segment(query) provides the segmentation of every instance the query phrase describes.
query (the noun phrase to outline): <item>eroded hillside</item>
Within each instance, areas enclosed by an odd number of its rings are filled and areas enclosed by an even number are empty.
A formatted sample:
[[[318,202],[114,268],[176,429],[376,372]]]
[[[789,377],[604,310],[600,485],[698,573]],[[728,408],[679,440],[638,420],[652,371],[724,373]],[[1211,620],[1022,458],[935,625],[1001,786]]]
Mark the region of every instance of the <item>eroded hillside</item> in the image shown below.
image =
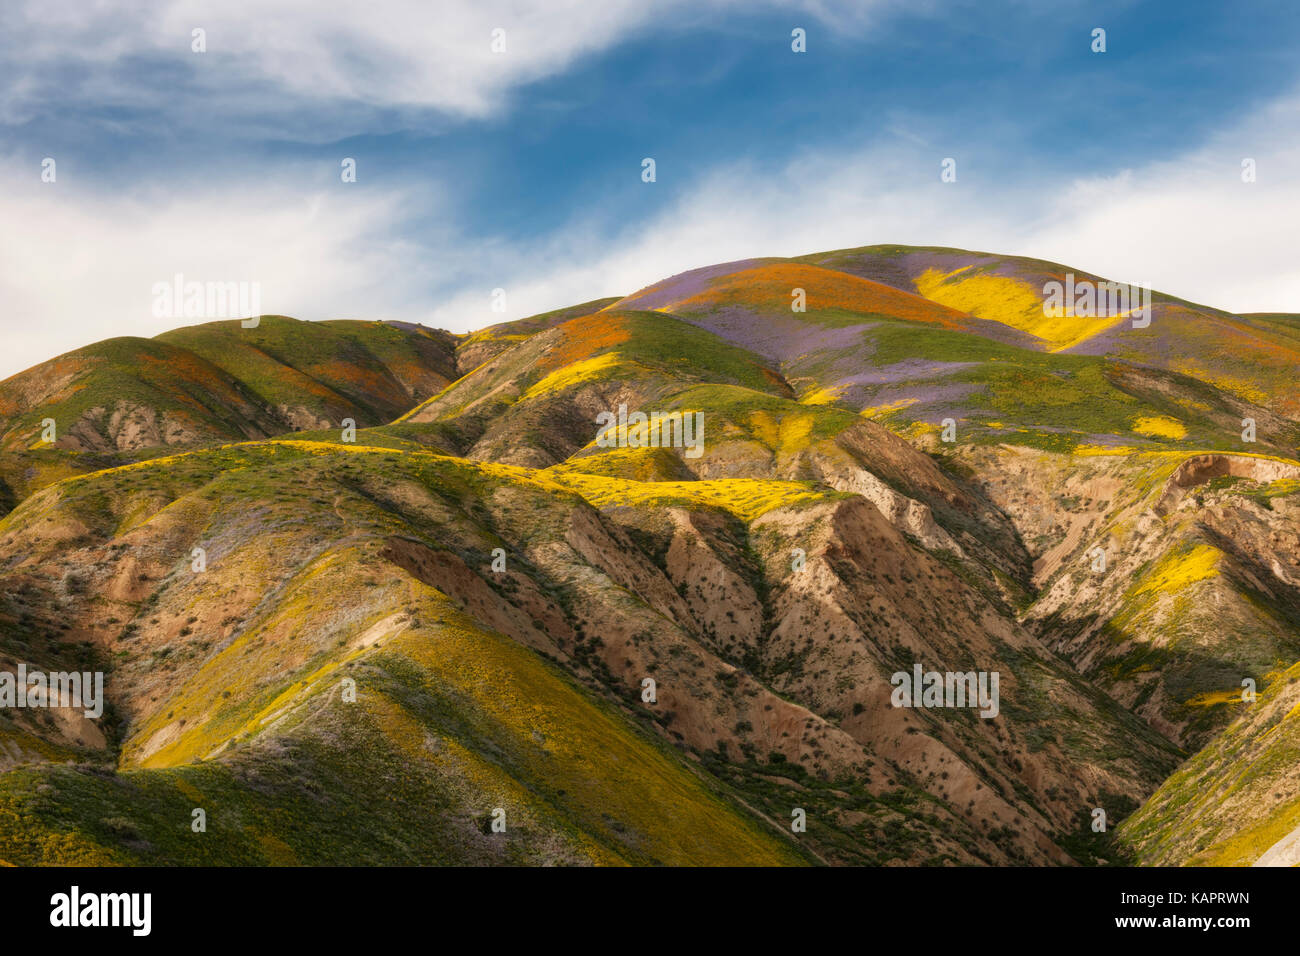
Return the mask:
[[[605,299],[463,336],[377,323],[220,323],[89,347],[3,382],[10,512],[0,523],[0,664],[107,672],[107,711],[93,720],[70,708],[0,712],[0,857],[11,862],[277,863],[418,862],[837,864],[1253,863],[1283,860],[1300,812],[1293,760],[1300,633],[1300,425],[1282,374],[1295,324],[1284,316],[1232,316],[1157,294],[1149,328],[1111,320],[1044,323],[1029,294],[1065,267],[954,250],[871,247],[788,260],[753,260],[696,270],[619,300]],[[916,669],[1000,675],[996,715],[965,707],[896,707],[891,676]],[[601,437],[597,422],[620,407],[699,421],[699,443],[643,447],[622,423]],[[64,423],[54,444],[37,441],[45,418]],[[196,806],[212,821],[204,835],[189,829]],[[1089,826],[1098,807],[1113,824],[1102,834]],[[1222,331],[1243,349],[1209,349]]]

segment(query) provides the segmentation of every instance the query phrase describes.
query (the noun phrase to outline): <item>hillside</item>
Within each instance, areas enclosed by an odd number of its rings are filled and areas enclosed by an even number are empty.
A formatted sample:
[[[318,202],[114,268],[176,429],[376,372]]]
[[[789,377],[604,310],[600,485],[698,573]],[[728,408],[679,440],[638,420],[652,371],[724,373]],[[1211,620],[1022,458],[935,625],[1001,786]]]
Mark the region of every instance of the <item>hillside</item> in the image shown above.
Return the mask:
[[[1155,292],[1150,327],[1107,316],[1044,316],[1042,285],[1081,272],[1051,263],[949,249],[877,247],[707,266],[639,290],[458,336],[406,324],[264,318],[256,330],[227,321],[87,346],[0,383],[5,514],[0,524],[0,668],[104,669],[109,707],[95,720],[69,708],[0,710],[0,861],[15,863],[402,863],[854,865],[1246,864],[1290,860],[1300,801],[1292,772],[1300,643],[1300,409],[1294,402],[1300,328],[1292,314],[1234,316]],[[1000,675],[998,711],[895,705],[893,675],[916,669]],[[698,443],[640,441],[629,423],[597,427],[620,407],[699,422]],[[45,418],[60,423],[53,445],[38,442]],[[193,809],[206,810],[208,833],[190,831]],[[1092,832],[1094,809],[1105,808],[1111,827]]]
[[[349,417],[360,427],[388,422],[456,377],[456,337],[419,326],[341,320],[309,323],[278,316],[262,316],[256,328],[242,328],[238,321],[222,321],[175,330],[150,339],[116,338],[75,350],[0,382],[0,506],[7,508],[56,478],[151,456],[166,448],[271,436],[305,428],[336,426]],[[49,421],[54,423],[54,441],[45,441]]]

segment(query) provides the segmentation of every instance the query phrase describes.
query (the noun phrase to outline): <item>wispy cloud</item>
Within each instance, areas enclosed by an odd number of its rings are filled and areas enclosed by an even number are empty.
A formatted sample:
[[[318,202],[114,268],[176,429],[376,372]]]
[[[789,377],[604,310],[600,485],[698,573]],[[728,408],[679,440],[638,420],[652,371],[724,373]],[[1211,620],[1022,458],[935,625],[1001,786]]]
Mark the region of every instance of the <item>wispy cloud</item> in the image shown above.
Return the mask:
[[[482,117],[502,108],[510,89],[565,70],[579,58],[608,48],[649,28],[678,29],[698,19],[779,5],[728,0],[449,0],[372,0],[364,4],[318,0],[163,0],[145,5],[134,0],[105,0],[73,9],[38,0],[16,0],[6,6],[6,30],[0,37],[0,60],[9,75],[0,91],[0,121],[17,124],[68,101],[174,114],[193,109],[193,102],[176,96],[178,83],[202,92],[204,117],[260,113],[298,120],[311,104],[360,105],[379,109],[430,108],[460,117]],[[878,7],[897,6],[896,0],[804,1],[784,8],[840,29],[860,29]],[[191,48],[193,29],[206,31],[206,53],[196,55]],[[492,48],[496,30],[504,31],[504,50]]]
[[[1054,174],[1049,168],[1028,179],[993,175],[997,171],[964,162],[958,147],[958,182],[940,183],[942,152],[916,145],[944,140],[937,132],[913,133],[906,140],[850,152],[799,156],[779,169],[761,169],[742,163],[714,170],[705,182],[649,220],[610,236],[597,225],[575,225],[553,240],[521,247],[484,248],[484,260],[499,262],[496,283],[511,292],[509,312],[522,316],[601,296],[628,293],[669,275],[706,264],[756,256],[786,256],[875,243],[942,245],[1051,259],[1124,281],[1150,281],[1158,290],[1236,312],[1300,310],[1300,264],[1296,263],[1297,225],[1287,211],[1300,206],[1300,99],[1288,96],[1187,154],[1092,179]],[[464,329],[488,323],[486,289],[463,291],[434,312],[437,320]],[[1242,159],[1255,159],[1258,179],[1247,185],[1240,177]]]

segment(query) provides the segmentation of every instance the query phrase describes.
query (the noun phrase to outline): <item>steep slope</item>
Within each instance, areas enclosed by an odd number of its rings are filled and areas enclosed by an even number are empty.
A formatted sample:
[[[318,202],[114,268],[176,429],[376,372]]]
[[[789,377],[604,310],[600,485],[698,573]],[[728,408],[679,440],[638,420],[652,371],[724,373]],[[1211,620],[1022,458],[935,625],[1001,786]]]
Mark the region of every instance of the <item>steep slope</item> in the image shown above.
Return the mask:
[[[119,337],[68,353],[0,383],[0,415],[4,423],[0,443],[6,451],[18,451],[48,444],[72,451],[105,452],[210,439],[260,437],[275,427],[276,422],[241,383],[201,356],[162,341]],[[42,442],[43,420],[54,420],[56,441]]]
[[[885,283],[981,318],[995,320],[1034,336],[1040,349],[1107,357],[1190,376],[1293,421],[1300,419],[1300,398],[1293,387],[1296,364],[1300,362],[1300,318],[1282,314],[1237,316],[1154,290],[1151,295],[1150,325],[1137,329],[1120,314],[1085,315],[1068,308],[1058,317],[1044,315],[1044,287],[1051,282],[1064,283],[1071,274],[1076,283],[1140,282],[1141,276],[1107,277],[1049,261],[947,248],[884,245],[819,253],[796,260]]]
[[[392,559],[389,542],[400,547],[389,508],[403,503],[428,538],[438,539],[457,502],[490,476],[422,456],[407,465],[385,451],[289,444],[233,448],[110,471],[42,492],[0,525],[7,556],[5,594],[21,595],[5,616],[6,643],[40,644],[36,662],[53,668],[86,637],[98,657],[115,661],[110,693],[123,720],[118,774],[50,767],[5,774],[2,857],[15,862],[526,862],[795,863],[810,859],[768,823],[757,820],[628,716],[629,706],[581,690],[528,647],[487,630]],[[71,588],[42,588],[46,571],[71,563],[86,576]],[[204,837],[185,832],[194,806],[205,808],[212,827]],[[543,647],[562,653],[522,618],[497,622],[525,629]],[[191,569],[191,546],[206,547],[211,562],[202,573]],[[507,831],[498,837],[488,825],[494,808],[506,810]],[[25,740],[42,728],[19,725],[6,733]],[[395,475],[391,481],[368,472],[372,459]],[[343,677],[356,681],[356,703],[346,700]],[[93,740],[81,760],[95,759]]]
[[[1166,773],[1172,753],[1101,697],[1087,691],[955,574],[898,535],[873,506],[857,496],[781,482],[632,483],[578,474],[555,477],[420,452],[273,440],[178,456],[72,479],[38,493],[0,524],[6,593],[22,596],[5,608],[5,634],[39,634],[49,654],[84,640],[113,665],[110,695],[121,723],[119,769],[163,808],[176,802],[141,772],[212,765],[223,799],[252,801],[247,817],[298,812],[302,795],[275,788],[285,805],[233,787],[289,748],[332,749],[329,760],[358,761],[346,722],[333,722],[335,682],[345,674],[378,668],[402,684],[385,690],[423,730],[509,772],[528,820],[541,820],[536,772],[504,760],[500,737],[468,735],[482,709],[495,713],[515,698],[493,669],[444,675],[443,703],[426,702],[394,656],[421,657],[445,645],[447,625],[468,641],[491,630],[555,661],[629,720],[653,727],[699,761],[719,767],[703,786],[760,832],[788,815],[811,785],[832,828],[804,842],[805,850],[827,859],[1066,862],[1081,810],[1101,790],[1135,802]],[[895,710],[886,674],[914,660],[1003,671],[1004,721]],[[573,794],[591,792],[615,832],[645,833],[646,794],[639,790],[618,810],[618,775],[578,764],[567,784],[556,767],[547,779],[565,792],[566,824],[601,842]],[[926,579],[948,596],[941,608],[910,595],[911,583]],[[709,601],[690,594],[723,569],[743,562]],[[597,727],[571,744],[575,754],[601,750],[608,731]],[[668,846],[687,835],[674,827],[645,859],[678,860]],[[807,575],[789,575],[788,554],[800,544],[809,552]],[[937,816],[899,817],[899,801],[925,801]],[[138,810],[129,832],[146,835],[165,824]],[[658,681],[656,705],[637,703],[645,676]],[[64,775],[50,784],[86,798],[82,782]],[[804,634],[841,633],[819,649],[805,645]],[[482,668],[480,645],[455,668]],[[1122,740],[1131,756],[1120,764],[1105,758]],[[507,571],[492,572],[494,547],[504,547]],[[191,570],[194,547],[206,550],[207,570]],[[520,714],[555,703],[509,704]],[[511,652],[511,667],[537,669]]]
[[[675,276],[621,300],[611,308],[649,308],[669,312],[775,362],[800,395],[838,396],[856,384],[865,344],[882,320],[967,334],[977,328],[997,341],[1022,341],[1024,337],[997,322],[987,322],[880,283],[839,272],[791,262],[768,260],[712,267]]]
[[[457,367],[460,375],[467,374],[508,349],[532,336],[569,320],[589,315],[614,304],[619,297],[612,297],[593,301],[518,320],[498,324],[473,332],[459,341],[456,350]]]
[[[1159,453],[1059,455],[1005,447],[967,449],[957,453],[983,479],[985,491],[1018,528],[1033,557],[1035,601],[1024,618],[1045,642],[1071,660],[1081,674],[1181,746],[1194,750],[1206,744],[1234,717],[1244,680],[1253,680],[1261,689],[1300,656],[1300,515],[1295,494],[1300,487],[1300,463],[1261,456]]]
[[[11,452],[42,444],[42,420],[52,418],[58,428],[53,446],[74,451],[128,451],[153,446],[260,437],[353,414],[360,425],[380,424],[402,413],[423,396],[444,387],[454,374],[451,336],[418,327],[416,331],[368,322],[306,322],[266,315],[257,328],[243,329],[237,321],[211,323],[168,332],[153,339],[115,338],[61,356],[0,382],[0,446]]]
[[[1059,316],[1044,314],[1045,284],[1065,281],[1069,273],[1079,282],[1104,283],[1105,278],[1046,261],[939,247],[874,246],[815,254],[799,260],[888,284],[967,314],[1010,326],[1028,336],[1024,343],[1051,352],[1067,349],[1123,324],[1124,314],[1088,315],[1074,310],[1072,302]]]
[[[1135,858],[1148,865],[1236,866],[1295,866],[1300,863],[1300,775],[1296,775],[1300,749],[1300,663],[1269,676],[1268,688],[1253,701],[1239,703],[1237,720],[1168,779],[1143,807],[1123,824],[1118,838]]]
[[[789,395],[789,387],[762,359],[668,315],[652,312],[606,311],[568,320],[530,337],[482,365],[399,420],[403,424],[437,423],[455,437],[456,451],[471,458],[540,467],[562,461],[596,438],[598,414],[626,405],[632,408],[649,407],[687,386],[701,382],[734,384],[778,395]]]
[[[392,426],[365,433],[415,441],[448,453],[539,467],[563,462],[563,470],[647,480],[748,477],[816,481],[829,487],[865,495],[898,526],[925,545],[961,555],[966,548],[985,564],[975,568],[992,582],[993,570],[1014,580],[1027,577],[1027,566],[1006,520],[937,470],[930,459],[881,427],[837,406],[796,403],[792,389],[765,359],[663,313],[604,311],[565,321],[530,337],[478,368]],[[699,415],[701,447],[628,447],[626,429],[614,427],[607,436],[616,447],[599,446],[600,416],[624,406],[634,412]],[[329,438],[322,432],[303,437]]]
[[[337,424],[344,417],[353,417],[358,425],[375,425],[390,421],[455,378],[454,339],[450,334],[417,326],[341,320],[306,323],[278,316],[263,316],[256,328],[242,329],[237,322],[218,322],[174,330],[158,336],[158,340],[183,347],[211,361],[241,382],[293,429]]]
[[[1010,523],[968,484],[940,471],[933,461],[885,428],[839,407],[803,405],[788,398],[731,385],[701,385],[686,389],[656,404],[660,412],[688,414],[701,408],[707,451],[695,458],[686,447],[661,448],[599,447],[593,441],[550,472],[581,473],[645,480],[764,478],[812,482],[867,498],[898,529],[927,549],[942,551],[961,558],[974,557],[967,569],[984,577],[992,588],[1028,579],[1028,560]],[[621,440],[627,429],[614,429]]]

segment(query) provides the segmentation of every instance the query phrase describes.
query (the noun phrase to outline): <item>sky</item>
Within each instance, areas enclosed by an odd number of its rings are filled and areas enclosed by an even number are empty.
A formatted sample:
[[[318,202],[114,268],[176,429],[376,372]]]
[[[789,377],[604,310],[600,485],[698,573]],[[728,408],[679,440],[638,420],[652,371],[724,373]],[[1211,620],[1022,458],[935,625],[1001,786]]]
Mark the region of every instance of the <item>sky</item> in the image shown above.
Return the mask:
[[[1300,310],[1300,3],[966,0],[745,0],[367,0],[135,0],[56,5],[44,0],[4,0],[0,31],[0,378],[104,337],[152,335],[197,320],[155,315],[154,285],[172,280],[258,283],[263,314],[415,321],[459,332],[640,288],[687,269],[746,257],[795,255],[879,243],[940,245],[1048,259],[1234,312]],[[955,160],[956,181],[941,181],[943,160]],[[655,182],[643,181],[643,159],[655,159]],[[792,30],[804,30],[806,51],[792,50]],[[355,160],[356,182],[344,182],[343,160]],[[1094,30],[1105,30],[1105,52],[1094,52]],[[1245,159],[1254,160],[1254,182],[1242,181]]]

